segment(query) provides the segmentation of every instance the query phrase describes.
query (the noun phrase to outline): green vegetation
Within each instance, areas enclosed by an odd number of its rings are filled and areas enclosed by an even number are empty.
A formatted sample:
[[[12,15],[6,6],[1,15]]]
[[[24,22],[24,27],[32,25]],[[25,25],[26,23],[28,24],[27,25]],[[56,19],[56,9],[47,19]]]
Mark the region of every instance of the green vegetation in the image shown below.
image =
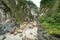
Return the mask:
[[[52,33],[56,32],[54,33],[60,33],[60,4],[59,6],[60,0],[42,0],[41,3],[40,14],[41,12],[45,15],[38,17],[38,19],[42,25],[43,25],[49,28],[50,31],[48,32]],[[49,9],[48,10],[48,11],[45,10]],[[42,12],[42,10],[43,10],[43,11]]]
[[[56,31],[60,30],[60,14],[59,16],[60,13],[56,13],[58,14],[54,15],[54,18],[51,14],[50,18],[48,15],[47,17],[47,14],[44,15],[38,18],[40,22],[41,23],[45,26],[49,28],[50,29],[55,30],[53,31],[58,30]],[[59,33],[60,33],[60,32],[59,31]]]

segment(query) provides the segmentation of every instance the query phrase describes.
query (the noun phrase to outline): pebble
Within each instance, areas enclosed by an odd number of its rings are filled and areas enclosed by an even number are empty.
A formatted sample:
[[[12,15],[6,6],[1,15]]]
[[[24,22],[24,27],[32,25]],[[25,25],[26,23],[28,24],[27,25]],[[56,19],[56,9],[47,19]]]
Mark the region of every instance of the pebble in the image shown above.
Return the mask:
[[[34,25],[33,27],[30,23],[29,25],[29,28],[33,29]]]
[[[20,24],[20,29],[22,29],[23,30],[26,26],[27,25],[23,24],[21,26]]]
[[[18,33],[22,33],[24,31],[22,29],[18,29],[17,31]]]
[[[32,35],[34,34],[30,32],[31,36]]]
[[[11,29],[10,34],[12,34],[16,31],[14,30],[12,30]]]
[[[24,35],[22,34],[18,35],[21,37]]]
[[[22,38],[22,40],[32,40],[32,39],[25,37],[26,38]]]
[[[17,32],[17,31],[12,34],[16,35],[19,34]]]

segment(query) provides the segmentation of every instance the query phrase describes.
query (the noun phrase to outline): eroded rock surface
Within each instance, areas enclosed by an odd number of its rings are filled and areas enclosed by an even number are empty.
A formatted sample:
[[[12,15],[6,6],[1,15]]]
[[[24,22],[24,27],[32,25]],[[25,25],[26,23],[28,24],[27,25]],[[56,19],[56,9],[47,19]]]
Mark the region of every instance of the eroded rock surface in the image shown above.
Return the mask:
[[[8,7],[4,4],[3,0],[0,0],[0,35],[2,35],[6,33],[12,31],[10,30],[19,26],[20,25],[16,23],[13,19],[12,15],[11,15]]]
[[[22,28],[25,27],[24,29],[18,28],[18,29],[14,30],[14,32],[11,34],[11,33],[6,33],[6,34],[4,34],[4,36],[6,36],[6,38],[4,40],[34,40],[37,39],[37,30],[38,30],[38,27],[35,25],[34,26],[30,22],[29,23],[23,23],[21,24]],[[33,28],[30,28],[30,25],[33,26]],[[34,22],[32,22],[33,24],[36,24]],[[3,35],[0,36],[1,38]],[[23,24],[23,25],[22,24]],[[30,24],[30,25],[29,24]],[[25,26],[24,26],[25,25]],[[26,27],[25,26],[26,26]]]

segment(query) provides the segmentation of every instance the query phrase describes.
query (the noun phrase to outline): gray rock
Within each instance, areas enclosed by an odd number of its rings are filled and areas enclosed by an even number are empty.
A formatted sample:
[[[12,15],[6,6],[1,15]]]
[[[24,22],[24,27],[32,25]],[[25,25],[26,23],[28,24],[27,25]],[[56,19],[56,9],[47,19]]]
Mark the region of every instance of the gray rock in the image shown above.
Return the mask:
[[[2,0],[0,0],[0,35],[2,35],[3,34],[11,31],[11,29],[17,28],[19,25],[19,23],[16,23],[15,20],[14,22],[12,18],[14,17],[10,14],[9,9],[4,3]]]

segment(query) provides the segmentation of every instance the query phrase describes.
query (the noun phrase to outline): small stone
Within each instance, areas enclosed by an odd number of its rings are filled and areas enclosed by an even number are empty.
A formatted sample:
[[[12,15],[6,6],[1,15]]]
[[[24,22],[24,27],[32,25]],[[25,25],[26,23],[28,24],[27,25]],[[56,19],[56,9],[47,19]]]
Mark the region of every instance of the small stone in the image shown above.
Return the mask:
[[[17,31],[18,33],[22,33],[24,31],[22,29],[18,29]]]
[[[33,36],[36,37],[36,35]]]
[[[31,36],[33,33],[30,32]]]
[[[6,39],[6,36],[3,36],[2,40]]]
[[[27,40],[31,40],[33,39],[27,38]]]
[[[12,35],[15,31],[16,30],[11,30],[10,32]]]
[[[22,38],[22,40],[25,40],[25,38]]]
[[[32,40],[32,39],[25,37],[26,38],[22,38],[22,40]]]
[[[35,40],[38,40],[36,37]]]
[[[22,34],[18,35],[21,37],[24,35]]]
[[[21,24],[20,26],[20,30],[21,28],[22,30],[27,26],[25,24]]]
[[[17,35],[19,33],[15,32],[14,31],[14,35]]]
[[[18,28],[14,29],[13,28],[10,32],[11,34],[15,34],[13,33],[17,32]]]
[[[30,23],[34,26],[36,26],[37,23],[36,22],[32,22]]]
[[[29,28],[33,28],[35,26],[30,25]]]

